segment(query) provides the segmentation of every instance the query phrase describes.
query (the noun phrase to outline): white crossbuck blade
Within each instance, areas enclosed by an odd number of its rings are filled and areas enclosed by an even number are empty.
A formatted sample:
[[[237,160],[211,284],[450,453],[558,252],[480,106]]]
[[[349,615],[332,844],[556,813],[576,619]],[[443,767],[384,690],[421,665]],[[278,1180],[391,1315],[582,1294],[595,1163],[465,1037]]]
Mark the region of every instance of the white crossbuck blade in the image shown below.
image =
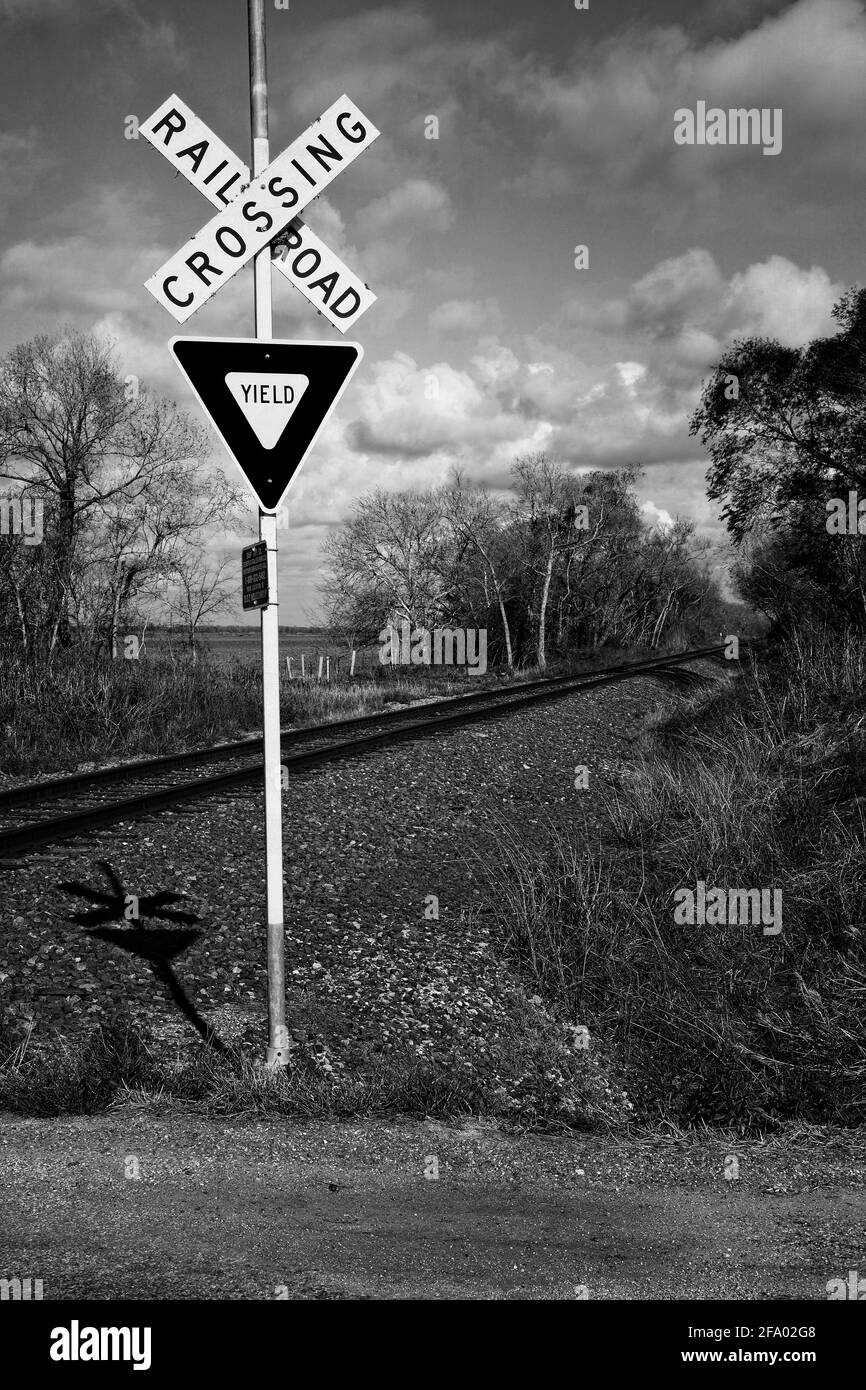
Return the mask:
[[[332,324],[344,332],[375,302],[376,296],[296,214],[377,138],[380,133],[347,96],[341,97],[250,185],[250,169],[174,94],[140,125],[141,134],[220,211],[146,282],[146,287],[178,323],[183,323],[257,253],[280,237],[272,252],[274,264]]]

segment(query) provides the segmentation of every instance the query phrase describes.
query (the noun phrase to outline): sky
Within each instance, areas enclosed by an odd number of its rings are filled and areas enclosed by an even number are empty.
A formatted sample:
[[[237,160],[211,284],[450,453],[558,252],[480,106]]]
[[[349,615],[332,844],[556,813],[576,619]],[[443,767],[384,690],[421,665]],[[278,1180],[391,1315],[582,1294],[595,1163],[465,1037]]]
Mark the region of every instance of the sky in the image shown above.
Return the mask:
[[[831,307],[848,286],[862,283],[866,154],[866,5],[860,0],[592,0],[581,10],[570,0],[441,0],[382,5],[340,0],[269,0],[267,16],[271,157],[275,156],[345,92],[382,133],[302,216],[379,297],[349,333],[364,346],[364,360],[289,493],[289,527],[280,533],[280,622],[316,622],[322,541],[367,490],[437,486],[458,467],[467,479],[504,489],[515,457],[543,450],[570,470],[642,465],[641,500],[650,522],[685,515],[720,548],[725,534],[705,491],[706,456],[687,428],[704,380],[730,341],[760,333],[794,346],[834,330]],[[252,269],[240,271],[180,329],[143,284],[213,213],[213,208],[143,139],[127,139],[130,129],[175,92],[238,154],[250,161],[246,0],[0,0],[0,350],[65,324],[111,337],[121,370],[200,413],[166,346],[172,334],[252,335]],[[770,157],[757,145],[683,145],[674,140],[676,110],[707,107],[782,110],[782,149]],[[339,340],[341,336],[281,275],[273,274],[276,337]],[[213,535],[213,550],[236,554],[258,534],[253,510],[245,527]],[[238,603],[223,621],[258,621]],[[213,458],[237,476],[215,437]]]

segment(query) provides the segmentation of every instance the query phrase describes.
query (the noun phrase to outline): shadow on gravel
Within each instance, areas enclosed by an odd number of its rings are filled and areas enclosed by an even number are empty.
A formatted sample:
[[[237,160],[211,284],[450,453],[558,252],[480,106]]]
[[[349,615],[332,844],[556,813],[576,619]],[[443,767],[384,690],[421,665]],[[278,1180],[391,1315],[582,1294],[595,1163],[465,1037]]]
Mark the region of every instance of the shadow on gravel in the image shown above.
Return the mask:
[[[110,885],[111,893],[102,892],[80,882],[60,883],[61,890],[96,905],[88,911],[74,913],[69,920],[87,928],[87,935],[105,941],[147,961],[158,981],[165,986],[172,1000],[186,1019],[209,1046],[219,1053],[227,1053],[226,1047],[213,1029],[199,1013],[174,971],[171,962],[189,948],[202,933],[193,929],[132,926],[114,928],[92,924],[118,920],[139,920],[150,917],[183,923],[199,922],[196,914],[171,908],[169,904],[181,901],[183,896],[166,890],[146,897],[127,893],[117,874],[107,861],[98,861],[98,867]]]

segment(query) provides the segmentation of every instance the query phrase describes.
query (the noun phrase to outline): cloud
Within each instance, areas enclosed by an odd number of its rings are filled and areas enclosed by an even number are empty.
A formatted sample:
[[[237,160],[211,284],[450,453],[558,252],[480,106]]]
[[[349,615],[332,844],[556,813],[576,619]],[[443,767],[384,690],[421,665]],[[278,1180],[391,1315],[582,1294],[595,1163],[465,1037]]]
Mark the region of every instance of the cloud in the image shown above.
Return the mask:
[[[141,195],[109,186],[97,186],[80,202],[66,206],[52,225],[52,234],[41,238],[37,234],[9,245],[0,258],[0,301],[6,309],[23,307],[33,312],[51,311],[56,321],[142,306],[142,283],[165,255],[157,245],[147,243],[149,221]],[[89,228],[99,226],[102,236],[94,238]],[[86,231],[66,231],[71,227],[85,227]]]
[[[78,198],[62,205],[29,235],[11,243],[0,255],[0,332],[5,340],[12,333],[28,337],[38,331],[52,331],[67,322],[86,331],[114,315],[125,331],[160,344],[163,354],[171,322],[143,286],[178,244],[163,240],[161,225],[163,204],[137,185],[92,184],[80,190]],[[252,268],[249,264],[225,284],[182,331],[238,337],[253,331]],[[284,335],[315,338],[333,336],[329,323],[315,313],[308,301],[281,276],[273,275],[274,302]],[[318,222],[333,231],[335,222],[324,203],[317,206]],[[128,370],[140,371],[133,363]]]
[[[272,77],[275,98],[290,105],[296,119],[307,120],[332,103],[334,90],[355,94],[359,73],[363,73],[363,108],[382,130],[393,132],[396,138],[429,155],[436,149],[436,142],[424,140],[425,115],[438,115],[443,142],[459,113],[484,105],[484,85],[496,81],[523,59],[519,57],[516,26],[501,23],[492,34],[466,35],[435,26],[432,9],[415,4],[394,4],[359,10],[348,20],[334,18],[296,36],[291,77]],[[469,133],[464,125],[462,139]]]
[[[702,99],[717,107],[781,107],[784,113],[781,179],[811,167],[823,170],[829,160],[853,174],[866,168],[862,131],[866,114],[866,15],[860,0],[800,0],[778,13],[762,14],[763,5],[744,6],[744,18],[754,17],[753,27],[727,38],[694,39],[680,25],[637,26],[594,44],[583,41],[565,72],[538,62],[528,70],[505,72],[501,78],[504,94],[539,125],[539,144],[511,186],[542,197],[574,187],[574,165],[604,165],[606,184],[623,185],[641,177],[658,181],[665,167],[679,179],[682,193],[722,169],[734,167],[746,177],[767,179],[766,160],[753,158],[755,151],[724,147],[682,148],[673,144],[673,111]]]
[[[669,337],[679,332],[683,324],[699,319],[704,320],[717,313],[725,292],[724,278],[712,254],[703,248],[694,248],[676,257],[663,260],[632,285],[625,301],[609,301],[601,313],[607,313],[610,324],[627,330],[645,331],[657,338]]]
[[[32,311],[47,310],[57,317],[105,312],[120,307],[133,308],[138,296],[138,289],[131,281],[125,284],[131,268],[129,253],[120,248],[112,254],[85,235],[39,241],[28,239],[11,245],[0,258],[0,296],[5,308],[23,307]],[[133,263],[139,265],[139,276],[145,270],[145,262],[140,253]]]
[[[186,66],[188,55],[173,24],[169,20],[150,21],[133,8],[129,14],[135,28],[135,45],[139,52],[155,63],[178,70]],[[129,56],[126,45],[116,41],[112,48],[118,57],[127,60]]]
[[[685,22],[690,26],[708,32],[717,37],[752,27],[758,20],[786,9],[792,0],[706,0],[705,4],[690,11]]]
[[[111,309],[88,324],[88,328],[97,336],[111,341],[114,345],[118,370],[123,375],[133,375],[138,378],[140,384],[155,394],[165,394],[192,411],[196,409],[191,396],[187,391],[164,340],[155,338],[130,313]]]
[[[482,384],[466,371],[457,370],[445,362],[436,363],[425,369],[407,354],[398,352],[392,358],[376,365],[372,381],[368,381],[357,417],[350,426],[347,437],[357,451],[410,458],[430,457],[439,453],[453,454],[468,444],[492,443],[513,431],[495,396],[484,392]]]
[[[498,484],[517,455],[543,449],[576,468],[666,464],[695,459],[695,444],[688,434],[688,419],[697,397],[699,378],[694,366],[687,384],[674,387],[642,361],[614,359],[605,365],[590,365],[570,351],[531,339],[523,340],[519,350],[489,334],[462,369],[442,360],[426,367],[402,351],[375,365],[344,434],[350,452],[371,460],[391,461],[406,469],[417,485],[417,468],[424,463],[424,484],[443,478],[456,462],[471,476]]]
[[[355,249],[347,242],[344,217],[327,196],[320,196],[303,212],[303,220],[309,224],[316,234],[322,238],[333,252],[350,264],[358,257]]]
[[[733,276],[727,308],[732,330],[738,335],[750,333],[769,336],[788,346],[799,346],[816,337],[835,333],[838,327],[829,312],[845,287],[839,282],[833,282],[819,265],[804,271],[783,256],[773,255],[766,261]]]
[[[505,120],[517,141],[525,142],[525,114],[505,92],[519,85],[519,74],[526,66],[526,20],[515,23],[499,15],[496,25],[486,33],[470,34],[462,23],[455,26],[441,8],[414,3],[359,7],[351,16],[322,22],[295,37],[290,75],[271,74],[271,96],[277,124],[288,134],[307,124],[332,103],[335,92],[348,92],[383,133],[351,173],[352,186],[383,198],[400,185],[416,181],[437,183],[442,173],[484,167],[490,159],[510,159]],[[428,116],[438,121],[438,139],[429,139]]]
[[[695,248],[657,264],[620,298],[601,302],[592,317],[584,300],[572,307],[572,317],[590,330],[587,359],[542,337],[517,338],[506,344],[495,334],[485,335],[462,370],[440,365],[429,369],[440,381],[435,401],[425,399],[427,372],[406,356],[387,373],[366,399],[363,419],[356,424],[351,441],[355,447],[414,458],[436,455],[468,458],[479,475],[499,469],[506,451],[543,447],[575,467],[674,466],[696,463],[696,447],[687,427],[699,395],[701,380],[731,341],[742,336],[771,335],[792,346],[835,330],[830,311],[842,290],[819,265],[803,269],[782,256],[772,256],[726,278],[709,250]],[[477,301],[452,301],[435,310],[430,319],[443,329],[450,322],[477,326],[480,318]]]
[[[452,224],[454,215],[449,195],[442,186],[428,180],[415,178],[399,184],[386,194],[375,199],[357,212],[353,224],[361,236],[371,240],[417,228],[425,230],[446,231]]]
[[[316,466],[302,473],[292,494],[293,517],[301,524],[336,525],[349,514],[357,495],[375,485],[390,490],[428,487],[444,482],[456,464],[467,478],[495,488],[509,488],[511,463],[522,454],[544,450],[574,471],[640,465],[652,468],[639,490],[645,516],[654,524],[667,528],[677,514],[689,516],[705,530],[718,529],[703,488],[706,465],[694,440],[688,436],[685,404],[692,402],[697,385],[693,375],[692,394],[673,401],[646,363],[620,359],[603,368],[590,366],[568,351],[524,339],[519,350],[490,336],[462,369],[442,360],[425,365],[402,351],[368,367],[364,388],[352,391],[317,452]]]
[[[845,288],[820,267],[802,268],[777,254],[725,279],[713,255],[705,248],[693,248],[679,256],[663,260],[633,284],[623,297],[607,299],[593,309],[577,297],[565,306],[566,322],[588,322],[602,331],[623,335],[639,335],[663,351],[679,374],[705,370],[737,336],[770,336],[791,347],[835,331],[831,310]]]
[[[125,9],[124,0],[0,0],[0,19],[12,24],[34,24],[46,21],[63,21],[77,24],[89,13],[94,20],[107,12]]]
[[[659,262],[620,294],[591,305],[582,299],[567,305],[559,324],[532,335],[513,333],[504,341],[499,302],[466,294],[433,305],[427,326],[454,344],[455,360],[448,352],[428,365],[402,350],[365,362],[364,389],[350,394],[327,446],[340,463],[329,484],[344,499],[368,487],[372,462],[376,479],[411,485],[444,478],[455,462],[480,479],[500,479],[517,453],[544,448],[576,467],[611,467],[639,463],[659,468],[696,463],[687,423],[698,397],[700,379],[734,337],[765,333],[793,344],[834,330],[829,311],[841,290],[820,266],[802,267],[776,255],[725,276],[709,250],[697,247]],[[0,257],[0,299],[5,315],[28,322],[28,332],[66,322],[111,333],[117,339],[127,370],[184,400],[164,346],[164,320],[141,286],[169,251],[155,230],[156,208],[138,191],[104,187],[89,190],[52,221],[51,234],[20,239]],[[251,331],[250,271],[242,271],[196,318],[196,331],[231,335]],[[402,228],[439,202],[435,187],[421,182],[406,198],[375,199],[368,207],[369,223]],[[329,336],[328,326],[312,318],[307,302],[276,278],[275,298],[283,336]],[[316,204],[317,229],[354,264],[354,248],[346,246],[342,215],[324,198]],[[329,514],[328,492],[299,490],[318,518]],[[100,225],[99,241],[72,229],[85,224]],[[475,342],[467,360],[461,362],[460,345],[467,337]],[[583,337],[577,352],[572,324],[580,323]],[[557,327],[566,331],[568,346],[555,343]],[[398,287],[395,314],[408,307]]]
[[[430,329],[447,337],[477,336],[482,333],[500,333],[503,325],[502,312],[496,300],[489,298],[483,301],[468,299],[450,299],[438,305],[429,315]]]
[[[499,484],[516,455],[544,449],[576,468],[611,467],[695,457],[695,442],[688,437],[686,405],[692,405],[697,383],[693,378],[691,395],[675,397],[638,362],[614,362],[603,368],[591,367],[567,351],[527,340],[521,353],[492,336],[486,338],[463,369],[441,361],[426,367],[401,351],[375,365],[344,434],[350,452],[372,460],[394,461],[418,484],[418,468],[423,462],[423,485],[442,479],[456,462],[472,477]]]
[[[647,369],[645,364],[638,362],[616,362],[616,368],[621,382],[627,394],[636,397],[638,384],[646,377]]]
[[[33,127],[23,132],[0,132],[0,179],[4,192],[4,196],[0,216],[5,217],[14,201],[26,197],[31,191],[38,178],[55,162],[49,145]]]
[[[186,59],[174,27],[167,19],[152,20],[145,15],[135,0],[0,0],[0,23],[9,28],[50,24],[67,28],[112,23],[123,30],[123,39],[118,39],[116,31],[109,33],[106,41],[108,55],[116,61],[127,62],[130,56],[129,43],[133,42],[138,55],[170,67],[179,68]]]
[[[651,500],[647,500],[640,505],[640,510],[646,520],[651,526],[655,526],[664,531],[670,530],[674,524],[674,519],[668,511],[659,507]]]
[[[682,255],[659,262],[623,294],[592,307],[580,298],[565,307],[565,319],[596,331],[594,355],[603,361],[605,336],[614,360],[603,379],[604,389],[577,402],[580,408],[549,416],[557,426],[551,444],[567,458],[609,468],[637,462],[647,466],[684,464],[695,459],[695,444],[688,434],[688,422],[698,400],[701,382],[734,339],[768,335],[791,347],[837,331],[830,311],[844,289],[819,266],[803,268],[776,254],[726,278],[709,250],[694,247]],[[627,360],[615,356],[619,344],[631,354]]]

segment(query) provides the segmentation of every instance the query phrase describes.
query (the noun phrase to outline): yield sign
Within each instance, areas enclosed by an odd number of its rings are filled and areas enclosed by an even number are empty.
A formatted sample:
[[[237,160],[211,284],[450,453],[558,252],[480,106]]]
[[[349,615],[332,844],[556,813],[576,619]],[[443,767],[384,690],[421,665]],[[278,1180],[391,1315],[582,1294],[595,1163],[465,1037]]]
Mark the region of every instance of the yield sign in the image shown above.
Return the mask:
[[[299,374],[231,372],[226,377],[226,383],[263,448],[269,450],[275,448],[309,383],[309,378]]]
[[[360,344],[231,338],[174,337],[169,345],[176,361],[225,446],[249,484],[263,510],[275,512],[364,354]]]

